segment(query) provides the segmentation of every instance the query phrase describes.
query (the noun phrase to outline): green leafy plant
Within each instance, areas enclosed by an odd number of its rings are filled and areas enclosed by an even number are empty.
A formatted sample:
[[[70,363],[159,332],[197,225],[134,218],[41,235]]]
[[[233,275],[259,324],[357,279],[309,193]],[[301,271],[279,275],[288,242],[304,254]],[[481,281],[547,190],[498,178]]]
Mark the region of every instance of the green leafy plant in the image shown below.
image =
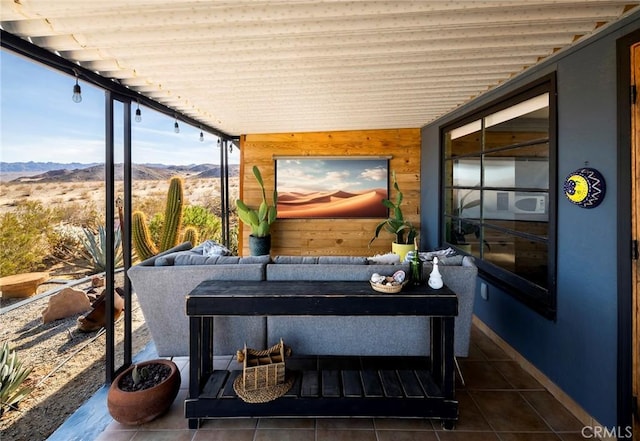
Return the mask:
[[[267,201],[263,180],[258,166],[253,166],[253,173],[260,187],[262,194],[262,201],[260,205],[256,210],[249,207],[240,199],[235,202],[240,220],[251,228],[251,234],[256,237],[267,237],[270,233],[270,226],[276,220],[277,214],[277,192],[275,189],[271,206]]]
[[[31,392],[35,388],[23,386],[24,382],[32,371],[32,368],[24,368],[15,351],[9,348],[8,342],[4,342],[0,350],[0,416],[4,413],[5,409],[17,409],[18,403]]]
[[[85,235],[82,239],[82,243],[84,247],[82,254],[88,263],[88,268],[96,272],[102,272],[106,270],[106,254],[107,250],[106,231],[105,226],[98,226],[98,234],[94,234],[90,229],[83,229]],[[121,245],[121,231],[119,227],[114,232],[114,257],[115,267],[119,267],[123,265],[123,253]]]
[[[393,182],[393,186],[396,192],[396,198],[395,203],[388,199],[383,199],[382,204],[389,209],[389,217],[377,225],[375,231],[373,238],[370,240],[369,245],[377,238],[383,229],[395,235],[395,242],[399,244],[412,244],[417,234],[417,230],[409,221],[405,220],[401,207],[403,200],[403,194],[399,188],[395,172],[392,173]]]
[[[183,233],[183,240],[188,240],[186,237],[188,227],[191,227],[195,229],[198,237],[205,239],[212,239],[217,240],[220,238],[221,230],[221,219],[205,207],[200,205],[188,205],[183,208],[183,225],[186,229]],[[192,241],[193,244],[197,243]]]

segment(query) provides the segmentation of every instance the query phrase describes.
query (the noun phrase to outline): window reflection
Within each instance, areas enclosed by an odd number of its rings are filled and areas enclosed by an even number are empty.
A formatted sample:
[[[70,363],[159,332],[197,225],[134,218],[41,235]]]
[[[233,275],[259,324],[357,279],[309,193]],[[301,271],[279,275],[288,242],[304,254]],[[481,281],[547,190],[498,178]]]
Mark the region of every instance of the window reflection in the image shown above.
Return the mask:
[[[500,277],[500,271],[507,272],[544,290],[549,290],[550,271],[549,266],[550,172],[550,93],[544,91],[532,94],[515,104],[489,113],[473,121],[444,132],[444,187],[443,240],[489,264],[489,268],[497,268],[496,277]]]

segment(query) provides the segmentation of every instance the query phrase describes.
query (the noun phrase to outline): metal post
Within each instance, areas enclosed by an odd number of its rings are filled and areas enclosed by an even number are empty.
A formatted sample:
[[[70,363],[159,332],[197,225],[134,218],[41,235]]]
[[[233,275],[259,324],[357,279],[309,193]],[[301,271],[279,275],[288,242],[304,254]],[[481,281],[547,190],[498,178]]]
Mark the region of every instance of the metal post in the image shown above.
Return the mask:
[[[132,196],[132,175],[131,152],[132,129],[131,126],[131,100],[126,100],[124,107],[124,153],[123,176],[124,198],[124,211],[120,227],[122,240],[121,244],[123,256],[124,274],[124,284],[123,288],[125,296],[124,306],[124,367],[129,366],[132,362],[132,313],[131,284],[126,272],[131,266],[132,257],[131,236],[131,218]]]
[[[113,251],[114,237],[114,120],[114,112],[113,97],[111,91],[105,91],[105,228],[106,232],[105,269],[105,306],[106,352],[106,383],[114,380],[115,352],[114,323],[113,324],[114,308],[114,255]]]
[[[223,215],[225,219],[224,227],[225,225],[224,233],[225,241],[225,246],[230,247],[230,216],[229,193],[229,176],[228,157],[228,153],[227,146],[232,145],[230,141],[225,139],[224,160],[221,171],[224,175],[223,183],[225,190],[224,189],[223,211]]]

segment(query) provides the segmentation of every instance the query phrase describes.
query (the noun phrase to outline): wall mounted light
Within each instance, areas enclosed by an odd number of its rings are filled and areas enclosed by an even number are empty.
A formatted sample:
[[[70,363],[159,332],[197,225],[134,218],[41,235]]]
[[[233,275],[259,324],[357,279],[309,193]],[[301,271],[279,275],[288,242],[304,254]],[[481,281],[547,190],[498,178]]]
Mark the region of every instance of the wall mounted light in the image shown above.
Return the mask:
[[[180,133],[180,130],[178,122],[177,117],[176,117],[174,125],[174,132],[176,133]]]
[[[135,120],[138,124],[139,123],[142,121],[141,111],[139,106],[139,102],[138,100],[137,107],[137,108],[135,112]]]
[[[73,87],[73,93],[72,98],[73,102],[78,103],[82,101],[81,91],[81,87],[78,83],[78,76],[76,73],[76,82],[74,86]]]

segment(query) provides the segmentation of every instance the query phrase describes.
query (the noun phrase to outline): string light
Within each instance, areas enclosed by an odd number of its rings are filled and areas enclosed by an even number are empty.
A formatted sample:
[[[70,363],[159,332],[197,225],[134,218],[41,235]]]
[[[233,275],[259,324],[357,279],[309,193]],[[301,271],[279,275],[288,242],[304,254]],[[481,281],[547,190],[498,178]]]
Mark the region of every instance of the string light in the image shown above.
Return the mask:
[[[180,133],[180,130],[178,122],[177,117],[176,117],[174,125],[174,132],[176,133]]]
[[[81,91],[81,87],[78,82],[78,76],[76,72],[76,82],[74,86],[73,87],[73,92],[72,99],[74,103],[80,103],[82,100]]]
[[[199,138],[200,142],[204,142],[204,135],[202,131],[200,131],[200,133]]]
[[[138,123],[140,123],[142,120],[141,112],[139,102],[138,100],[137,107],[137,108],[135,112],[135,121]]]

